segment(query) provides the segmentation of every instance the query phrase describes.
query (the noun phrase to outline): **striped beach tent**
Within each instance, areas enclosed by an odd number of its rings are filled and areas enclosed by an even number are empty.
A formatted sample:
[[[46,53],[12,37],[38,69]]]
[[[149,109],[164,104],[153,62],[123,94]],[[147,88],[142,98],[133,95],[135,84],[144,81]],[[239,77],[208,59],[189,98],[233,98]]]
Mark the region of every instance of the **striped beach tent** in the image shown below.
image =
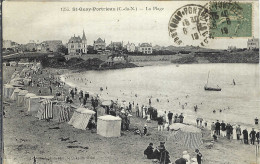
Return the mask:
[[[10,98],[12,94],[15,89],[12,85],[6,84],[3,86],[3,94],[4,98]]]
[[[41,104],[37,114],[36,117],[40,119],[41,120],[48,119],[52,119],[53,117],[53,103],[52,101],[48,99],[45,99],[41,101]]]
[[[58,102],[54,104],[53,107],[53,120],[57,122],[68,122],[70,119],[73,113],[73,111],[70,105],[63,102]]]
[[[13,92],[11,96],[11,100],[17,101],[19,92],[22,90],[18,88],[16,88]]]
[[[78,129],[86,130],[86,128],[88,124],[89,120],[91,117],[91,116],[95,114],[95,112],[86,108],[79,108],[75,110],[72,116],[72,117],[68,123],[69,124]]]
[[[200,147],[203,143],[202,138],[202,134],[200,129],[196,127],[189,125],[187,125],[179,123],[175,123],[171,125],[170,128],[172,130],[170,133],[170,137],[173,141],[177,142],[186,147],[191,149],[195,149],[200,148]]]
[[[24,104],[24,99],[25,95],[29,92],[26,90],[21,90],[18,94],[18,99],[17,97],[18,102],[17,100],[17,106],[23,106]]]

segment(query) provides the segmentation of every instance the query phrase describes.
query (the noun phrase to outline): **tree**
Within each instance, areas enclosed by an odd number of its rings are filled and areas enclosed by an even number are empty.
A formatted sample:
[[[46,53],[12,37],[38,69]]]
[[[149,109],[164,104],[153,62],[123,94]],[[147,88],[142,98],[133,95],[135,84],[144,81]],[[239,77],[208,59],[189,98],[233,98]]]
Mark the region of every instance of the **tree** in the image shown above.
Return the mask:
[[[61,53],[68,54],[68,47],[67,49],[64,45],[60,45],[57,50],[57,52]]]

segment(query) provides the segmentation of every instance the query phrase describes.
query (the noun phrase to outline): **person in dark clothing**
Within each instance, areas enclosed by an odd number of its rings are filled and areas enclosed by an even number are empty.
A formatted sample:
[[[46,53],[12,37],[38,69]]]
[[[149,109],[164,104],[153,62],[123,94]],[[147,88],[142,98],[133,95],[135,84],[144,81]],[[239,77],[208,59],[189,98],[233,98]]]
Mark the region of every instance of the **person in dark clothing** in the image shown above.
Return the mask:
[[[52,96],[52,88],[53,87],[49,86],[50,93]]]
[[[180,158],[176,160],[175,163],[176,164],[186,164],[187,160],[183,158]]]
[[[177,113],[174,117],[174,123],[177,123],[178,114]]]
[[[233,131],[233,129],[231,125],[229,124],[227,124],[226,129],[227,137],[230,141],[230,137]]]
[[[158,131],[163,131],[163,117],[159,117],[157,118],[158,124]]]
[[[87,101],[85,97],[83,100],[83,105],[86,105]]]
[[[250,133],[250,138],[251,144],[253,144],[254,145],[256,137],[256,131],[255,133],[254,128],[252,128],[252,131]]]
[[[247,129],[244,129],[242,132],[244,140],[244,144],[248,144],[248,133]]]
[[[223,120],[221,124],[220,123],[221,127],[221,132],[220,132],[222,137],[225,137],[226,135],[226,125]]]
[[[202,155],[198,149],[195,150],[195,151],[197,155],[197,163],[200,164],[202,163]]]
[[[169,110],[168,115],[169,125],[173,124],[172,123],[173,113],[170,111]]]
[[[183,113],[181,113],[180,117],[179,115],[180,123],[183,123],[183,119],[184,119]]]
[[[218,119],[216,123],[215,122],[216,129],[215,127],[216,131],[216,134],[219,135],[220,135],[220,124]]]
[[[258,121],[259,121],[257,117],[255,119],[255,125],[258,125]]]
[[[143,129],[143,135],[147,136],[145,135],[147,135],[148,128],[147,130],[147,125],[145,125]]]
[[[148,156],[147,157],[147,159],[154,159],[153,156],[154,158],[153,154],[154,156],[153,151],[154,147],[153,149],[153,143],[150,143],[149,145],[144,152],[144,155]]]
[[[164,142],[163,145],[161,141],[159,148],[158,146],[159,153],[158,156],[159,154],[159,159],[158,159],[160,164],[169,164],[171,162],[170,159],[169,152],[165,149]]]
[[[149,107],[148,110],[149,116],[150,114],[150,118],[152,121],[153,117],[153,108]]]
[[[257,142],[259,145],[260,132],[257,132],[256,135]]]

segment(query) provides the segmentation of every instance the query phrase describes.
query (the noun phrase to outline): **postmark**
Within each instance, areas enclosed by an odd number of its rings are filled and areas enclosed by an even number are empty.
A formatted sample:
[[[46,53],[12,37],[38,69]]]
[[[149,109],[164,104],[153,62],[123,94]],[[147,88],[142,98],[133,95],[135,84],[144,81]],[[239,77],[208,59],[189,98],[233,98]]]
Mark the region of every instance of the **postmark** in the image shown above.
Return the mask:
[[[207,5],[204,6],[196,4],[189,4],[184,6],[177,9],[172,15],[169,21],[168,28],[169,34],[171,38],[173,38],[174,43],[178,45],[187,45],[192,42],[193,47],[194,46],[204,46],[208,44],[209,34],[209,13]]]
[[[210,2],[210,32],[212,36],[212,37],[216,38],[221,37],[252,37],[252,3],[246,2],[247,3],[239,2],[219,2],[213,1],[215,2]]]

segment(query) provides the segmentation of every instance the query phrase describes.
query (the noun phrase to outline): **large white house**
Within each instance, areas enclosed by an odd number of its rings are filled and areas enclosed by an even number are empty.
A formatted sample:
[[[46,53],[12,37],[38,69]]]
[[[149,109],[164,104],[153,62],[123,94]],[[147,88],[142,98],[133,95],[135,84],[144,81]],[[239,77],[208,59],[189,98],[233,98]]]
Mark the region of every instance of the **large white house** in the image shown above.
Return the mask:
[[[79,35],[77,38],[75,35],[72,37],[70,39],[68,43],[68,53],[72,55],[78,55],[87,54],[87,41],[84,30],[83,29],[83,34],[82,39]]]
[[[129,42],[125,45],[125,49],[126,48],[128,52],[135,52],[136,47],[134,43],[129,43]]]
[[[152,54],[153,50],[152,49],[152,44],[150,43],[151,44],[147,43],[141,43],[143,44],[139,44],[139,52],[142,52],[144,54]]]

